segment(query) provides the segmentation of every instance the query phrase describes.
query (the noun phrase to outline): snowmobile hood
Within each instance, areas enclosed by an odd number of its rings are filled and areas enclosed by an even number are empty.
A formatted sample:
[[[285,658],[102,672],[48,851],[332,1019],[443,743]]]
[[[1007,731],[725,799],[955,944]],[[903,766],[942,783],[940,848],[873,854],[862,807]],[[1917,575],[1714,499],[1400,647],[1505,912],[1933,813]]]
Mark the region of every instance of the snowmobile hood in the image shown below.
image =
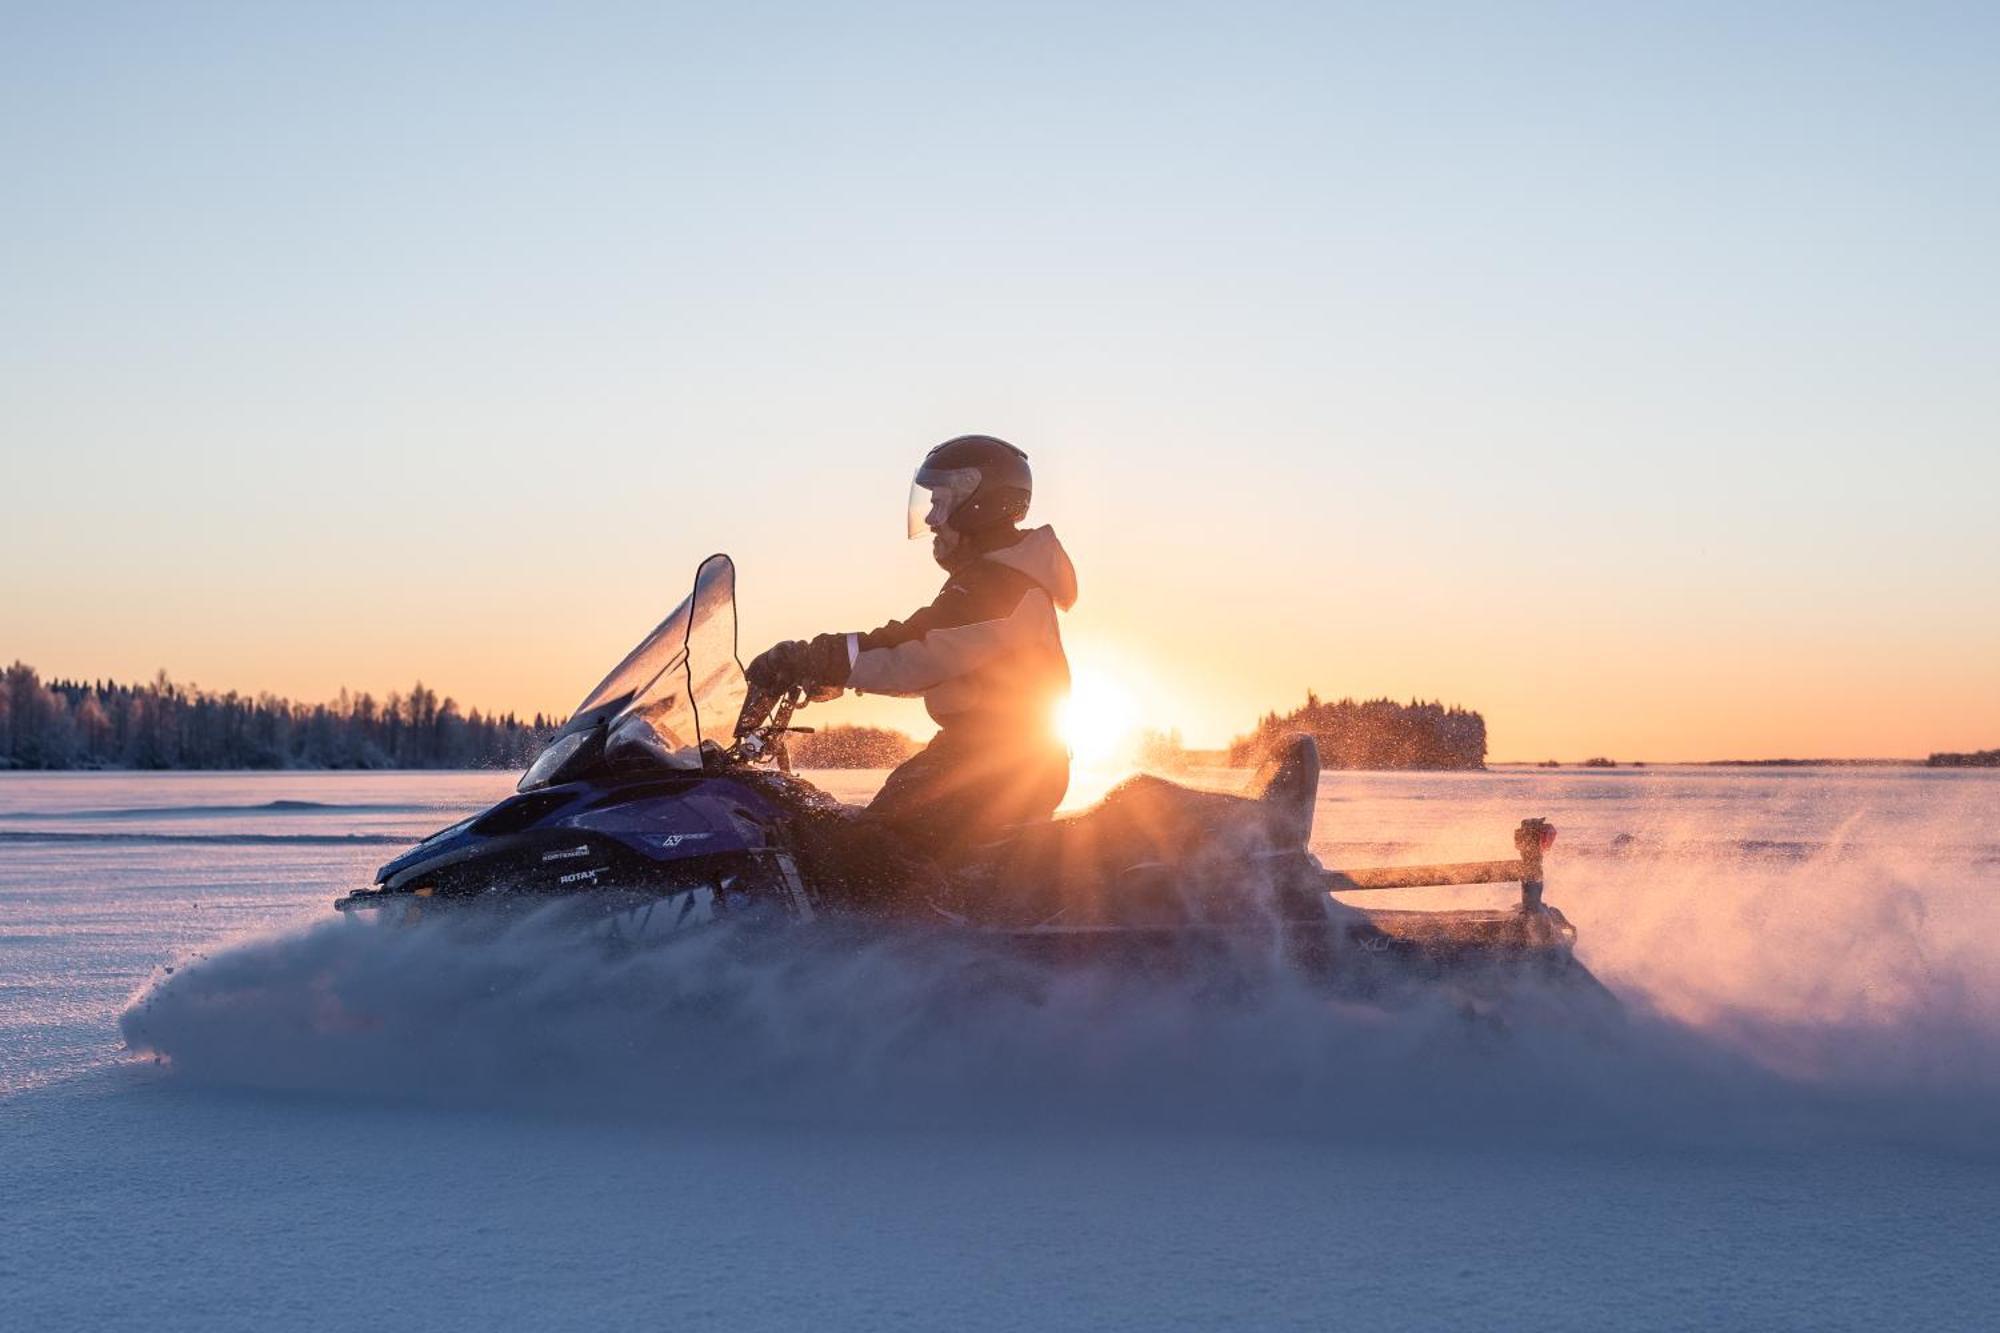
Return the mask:
[[[1024,531],[1019,541],[1012,545],[984,553],[984,558],[1004,565],[1026,575],[1045,589],[1059,608],[1067,612],[1074,604],[1077,596],[1077,581],[1073,564],[1051,528],[1047,525]]]

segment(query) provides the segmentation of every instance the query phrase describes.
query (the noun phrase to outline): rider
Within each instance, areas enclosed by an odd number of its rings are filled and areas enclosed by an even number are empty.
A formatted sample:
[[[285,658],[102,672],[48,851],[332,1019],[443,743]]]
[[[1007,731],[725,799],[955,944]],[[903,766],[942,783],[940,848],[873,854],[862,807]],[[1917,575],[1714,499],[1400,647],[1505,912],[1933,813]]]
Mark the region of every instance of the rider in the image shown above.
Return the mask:
[[[1068,787],[1070,755],[1055,731],[1055,711],[1070,682],[1056,612],[1068,610],[1077,596],[1074,568],[1050,526],[1021,530],[1033,489],[1026,453],[992,436],[967,435],[939,444],[923,459],[910,492],[909,536],[931,533],[933,557],[949,576],[933,602],[906,618],[867,632],[830,634],[778,644],[753,660],[746,673],[759,688],[922,696],[939,730],[926,747],[891,773],[867,809],[929,855],[953,861],[1014,825],[1049,818]]]

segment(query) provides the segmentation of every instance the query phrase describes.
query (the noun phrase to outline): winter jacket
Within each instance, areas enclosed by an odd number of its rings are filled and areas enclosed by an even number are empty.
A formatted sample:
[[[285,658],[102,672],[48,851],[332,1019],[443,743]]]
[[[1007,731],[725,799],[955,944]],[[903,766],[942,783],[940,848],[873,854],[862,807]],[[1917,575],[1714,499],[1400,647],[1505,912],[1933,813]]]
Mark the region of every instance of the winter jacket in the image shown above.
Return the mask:
[[[935,600],[906,619],[846,637],[847,674],[839,683],[864,693],[923,697],[931,717],[946,730],[997,725],[1051,734],[1057,702],[1069,689],[1069,672],[1056,614],[1073,606],[1077,591],[1074,567],[1050,527],[1022,531],[1013,543],[986,550],[951,573]]]

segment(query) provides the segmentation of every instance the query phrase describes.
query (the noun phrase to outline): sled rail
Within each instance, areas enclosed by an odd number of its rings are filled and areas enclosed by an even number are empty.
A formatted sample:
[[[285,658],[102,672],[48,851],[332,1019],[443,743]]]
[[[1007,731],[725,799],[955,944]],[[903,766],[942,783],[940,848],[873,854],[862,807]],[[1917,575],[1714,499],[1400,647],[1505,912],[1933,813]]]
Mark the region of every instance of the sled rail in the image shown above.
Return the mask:
[[[1491,883],[1520,883],[1522,892],[1521,903],[1524,910],[1540,909],[1545,885],[1544,854],[1554,840],[1555,830],[1544,818],[1523,820],[1513,835],[1519,856],[1511,860],[1334,869],[1324,871],[1325,890],[1330,893],[1360,892]]]

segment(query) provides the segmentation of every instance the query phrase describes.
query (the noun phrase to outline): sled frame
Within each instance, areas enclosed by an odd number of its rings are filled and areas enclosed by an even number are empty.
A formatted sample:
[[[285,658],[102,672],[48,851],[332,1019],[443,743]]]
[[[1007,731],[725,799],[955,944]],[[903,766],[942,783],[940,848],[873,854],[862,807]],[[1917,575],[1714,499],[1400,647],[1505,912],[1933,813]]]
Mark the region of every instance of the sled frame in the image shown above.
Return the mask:
[[[1513,834],[1518,857],[1510,860],[1330,869],[1323,870],[1325,890],[1330,894],[1492,883],[1518,883],[1521,887],[1521,908],[1530,911],[1541,909],[1545,885],[1544,855],[1554,839],[1555,829],[1544,818],[1524,819]]]

